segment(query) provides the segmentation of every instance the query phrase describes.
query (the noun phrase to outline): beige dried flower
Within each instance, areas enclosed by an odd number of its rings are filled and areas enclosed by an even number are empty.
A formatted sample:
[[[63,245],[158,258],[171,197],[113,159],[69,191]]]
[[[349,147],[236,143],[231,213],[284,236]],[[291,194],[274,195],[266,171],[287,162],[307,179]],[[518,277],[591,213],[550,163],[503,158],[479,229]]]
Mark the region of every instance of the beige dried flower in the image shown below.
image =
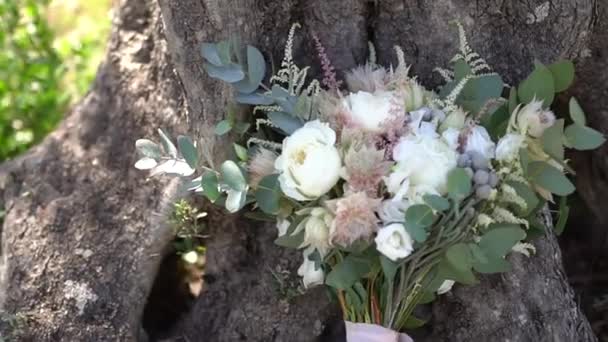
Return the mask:
[[[372,93],[379,91],[385,91],[387,82],[387,73],[385,69],[381,67],[375,67],[369,64],[357,67],[345,74],[346,81],[349,91],[354,93],[360,91]]]
[[[358,146],[355,144],[349,148],[344,157],[344,177],[347,181],[349,190],[356,192],[364,191],[369,196],[376,196],[378,189],[378,185],[390,169],[392,162],[385,160],[385,151],[365,144]]]
[[[274,164],[276,159],[278,156],[275,152],[264,148],[259,148],[257,152],[252,156],[247,166],[249,172],[250,186],[251,185],[254,189],[263,178],[276,172]]]
[[[365,192],[356,192],[354,193],[347,193],[344,197],[326,202],[327,206],[334,215],[334,220],[330,228],[330,243],[347,247],[356,241],[361,240],[369,240],[374,232],[378,230],[378,220],[375,214],[376,209],[380,206],[381,200],[377,198],[369,198]]]

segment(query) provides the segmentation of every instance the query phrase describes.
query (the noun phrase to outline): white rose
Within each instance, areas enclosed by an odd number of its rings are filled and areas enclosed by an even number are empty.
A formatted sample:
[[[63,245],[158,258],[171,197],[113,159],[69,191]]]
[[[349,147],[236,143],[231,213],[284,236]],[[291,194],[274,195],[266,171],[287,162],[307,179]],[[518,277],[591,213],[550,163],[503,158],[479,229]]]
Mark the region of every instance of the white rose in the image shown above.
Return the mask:
[[[442,284],[440,286],[437,291],[436,291],[438,295],[441,295],[446,293],[450,291],[455,283],[455,281],[451,280],[447,279],[449,280],[444,280]]]
[[[514,159],[519,153],[519,151],[523,146],[525,138],[521,134],[509,133],[502,137],[498,142],[496,149],[496,160],[506,161]]]
[[[182,255],[182,259],[187,263],[191,264],[195,264],[198,260],[198,255],[196,251],[191,251]]]
[[[530,103],[520,108],[517,113],[517,122],[520,132],[529,134],[534,137],[541,137],[545,129],[551,127],[555,121],[555,116],[553,112],[549,110],[542,110],[543,101],[532,100]]]
[[[487,159],[493,159],[495,154],[495,143],[491,139],[487,131],[484,127],[476,125],[470,131],[466,141],[465,152],[470,152],[475,151],[483,155]]]
[[[315,262],[309,259],[309,255],[313,253],[315,249],[310,247],[303,250],[303,262],[297,271],[299,276],[303,277],[303,281],[305,288],[309,288],[314,286],[323,284],[325,275],[323,269],[320,267],[316,269]]]
[[[397,222],[405,222],[405,212],[409,206],[408,200],[397,199],[393,198],[393,199],[384,200],[381,205],[378,211],[378,214],[383,223],[387,224]]]
[[[398,103],[393,92],[378,92],[372,93],[360,91],[349,95],[343,100],[343,105],[348,109],[352,122],[366,130],[372,132],[377,132],[381,131],[381,124],[392,116],[391,111]]]
[[[329,232],[333,219],[333,215],[326,209],[318,207],[313,209],[310,214],[309,218],[307,218],[304,227],[305,232],[302,247],[310,246],[316,248],[322,256],[326,255],[329,249]]]
[[[419,202],[422,195],[428,193],[440,195],[444,195],[447,190],[447,175],[457,164],[457,153],[453,150],[440,138],[432,138],[425,136],[416,137],[411,135],[402,138],[393,150],[393,158],[397,163],[394,173],[400,177],[405,177],[408,182],[402,181],[402,186],[398,192],[394,191],[394,184],[389,184],[393,175],[389,175],[385,180],[388,190],[398,198],[405,192],[407,192],[406,197],[412,203]],[[407,182],[407,189],[404,191],[403,187]],[[395,179],[392,183],[396,183]]]
[[[379,230],[375,239],[377,250],[391,260],[396,261],[401,258],[404,258],[410,255],[413,251],[413,241],[412,239],[405,229],[404,225],[400,223],[395,223],[384,227]]]
[[[336,141],[336,133],[326,124],[316,120],[307,123],[302,127],[298,129],[290,136],[284,139],[281,155],[275,160],[275,167],[280,173],[279,180],[282,191],[289,197],[301,201],[316,199],[330,190],[340,179],[341,161],[338,151],[334,145]]]

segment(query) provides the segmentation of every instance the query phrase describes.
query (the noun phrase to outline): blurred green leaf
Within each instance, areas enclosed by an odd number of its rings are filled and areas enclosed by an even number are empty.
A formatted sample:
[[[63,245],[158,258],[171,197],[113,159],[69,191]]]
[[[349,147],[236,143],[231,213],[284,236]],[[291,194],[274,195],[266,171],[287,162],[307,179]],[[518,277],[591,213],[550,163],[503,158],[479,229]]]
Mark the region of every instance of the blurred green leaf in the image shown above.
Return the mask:
[[[568,195],[575,191],[575,187],[565,175],[559,170],[545,162],[539,161],[532,161],[528,167],[528,175],[533,183],[538,185],[557,195],[564,196]]]
[[[450,208],[450,203],[447,199],[437,195],[427,194],[423,196],[423,200],[433,209],[440,212],[444,211]]]
[[[545,152],[555,159],[559,161],[563,161],[564,157],[563,135],[564,125],[564,119],[560,119],[555,121],[554,125],[546,129],[541,137],[541,141]]]
[[[192,169],[197,169],[199,161],[198,154],[197,150],[190,138],[186,136],[180,135],[177,139],[179,150],[181,154]]]
[[[448,193],[450,197],[456,200],[460,200],[468,195],[471,191],[471,180],[463,168],[455,168],[449,172],[448,177],[447,183]]]
[[[518,98],[524,103],[530,103],[535,98],[538,100],[543,100],[546,107],[550,106],[554,99],[555,89],[553,76],[550,70],[545,66],[539,63],[536,63],[534,71],[518,86]]]
[[[555,233],[560,236],[563,232],[566,226],[567,221],[569,216],[570,208],[567,203],[567,196],[564,196],[560,198],[559,205],[558,220],[556,224],[555,225]]]
[[[231,189],[238,191],[243,191],[246,189],[247,185],[245,178],[241,170],[237,164],[233,161],[227,160],[220,167],[222,179]]]
[[[555,92],[561,92],[566,90],[572,83],[574,79],[574,67],[573,63],[569,60],[563,60],[552,64],[547,67],[551,72],[554,80]]]
[[[239,160],[243,161],[247,161],[248,157],[248,152],[246,148],[236,143],[233,143],[233,145],[235,153],[239,159]]]
[[[326,281],[326,285],[330,286],[337,289],[345,290],[351,287],[364,276],[372,270],[372,262],[368,258],[358,255],[350,254],[340,262],[336,264],[327,276]]]
[[[274,174],[265,177],[260,181],[258,185],[255,193],[255,197],[258,205],[262,211],[268,214],[275,215],[279,212],[279,201],[281,197],[281,193],[280,186],[278,180],[278,174]]]
[[[574,123],[566,128],[564,134],[570,146],[578,150],[589,150],[594,149],[602,145],[606,140],[604,136],[599,132],[589,127],[583,126],[577,123]]]
[[[223,135],[229,132],[232,128],[232,123],[228,120],[222,120],[215,126],[215,130],[214,130],[216,135]]]
[[[584,126],[586,125],[586,120],[585,113],[576,99],[576,98],[572,97],[569,102],[569,108],[570,116],[574,123]]]
[[[203,194],[213,203],[219,198],[221,194],[218,187],[218,177],[216,173],[211,171],[207,171],[201,178],[201,185],[203,189]]]

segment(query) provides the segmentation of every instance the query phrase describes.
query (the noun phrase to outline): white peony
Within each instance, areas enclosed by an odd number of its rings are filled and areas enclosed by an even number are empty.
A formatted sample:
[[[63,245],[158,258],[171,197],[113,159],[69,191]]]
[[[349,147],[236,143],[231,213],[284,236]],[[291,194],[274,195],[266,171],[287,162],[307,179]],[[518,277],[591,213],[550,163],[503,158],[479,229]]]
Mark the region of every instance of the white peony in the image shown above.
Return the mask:
[[[470,131],[466,140],[465,152],[471,152],[475,151],[479,153],[489,160],[494,158],[495,154],[495,143],[491,139],[486,129],[481,126],[477,125],[472,127]]]
[[[328,192],[339,181],[342,166],[340,156],[335,146],[336,138],[335,132],[325,123],[316,120],[307,123],[297,130],[291,136],[284,138],[281,155],[275,160],[275,167],[280,173],[279,180],[282,191],[289,197],[300,201],[313,200]]]
[[[405,229],[404,225],[400,223],[394,223],[380,229],[375,239],[377,250],[388,258],[394,261],[408,256],[414,251],[412,239]]]
[[[440,286],[437,291],[436,291],[438,295],[441,295],[446,293],[450,291],[455,283],[455,281],[447,279],[448,280],[444,280],[442,284]]]
[[[502,137],[499,141],[496,148],[496,160],[507,161],[514,159],[519,155],[519,151],[523,146],[525,138],[522,135],[514,133],[509,133]]]
[[[551,127],[555,122],[555,116],[553,112],[549,110],[545,110],[542,108],[543,102],[542,100],[532,100],[530,103],[520,108],[517,112],[517,125],[520,132],[529,134],[534,137],[541,137],[545,129]]]
[[[303,252],[303,262],[297,271],[299,276],[303,277],[303,281],[305,288],[309,288],[314,286],[323,284],[325,275],[323,270],[321,267],[317,268],[314,261],[309,260],[309,255],[313,253],[315,249],[312,247],[308,247]]]
[[[317,207],[312,210],[309,217],[306,220],[304,226],[305,233],[304,234],[304,240],[301,246],[303,247],[310,246],[316,248],[322,256],[326,255],[329,249],[329,231],[333,221],[333,216],[326,208]]]
[[[389,192],[399,199],[404,197],[412,203],[418,203],[422,200],[422,196],[427,193],[440,195],[444,195],[447,190],[447,175],[457,164],[457,153],[452,149],[440,138],[433,138],[426,136],[420,136],[408,135],[400,140],[393,150],[393,158],[397,163],[394,172],[384,179]]]
[[[393,92],[378,92],[372,93],[360,91],[358,92],[349,94],[343,101],[343,105],[348,109],[352,123],[370,132],[378,132],[382,130],[381,124],[392,116],[392,109],[399,104]]]

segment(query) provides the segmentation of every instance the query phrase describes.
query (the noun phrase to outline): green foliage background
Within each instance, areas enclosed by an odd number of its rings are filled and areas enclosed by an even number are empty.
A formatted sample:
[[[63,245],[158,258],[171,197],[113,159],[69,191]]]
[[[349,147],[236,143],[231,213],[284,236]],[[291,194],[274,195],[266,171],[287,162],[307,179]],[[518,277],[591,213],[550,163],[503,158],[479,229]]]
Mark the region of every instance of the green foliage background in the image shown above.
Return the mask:
[[[69,107],[87,91],[94,77],[97,66],[102,57],[110,24],[109,14],[110,0],[13,0],[0,0],[0,161],[14,157],[42,139],[55,127]]]

